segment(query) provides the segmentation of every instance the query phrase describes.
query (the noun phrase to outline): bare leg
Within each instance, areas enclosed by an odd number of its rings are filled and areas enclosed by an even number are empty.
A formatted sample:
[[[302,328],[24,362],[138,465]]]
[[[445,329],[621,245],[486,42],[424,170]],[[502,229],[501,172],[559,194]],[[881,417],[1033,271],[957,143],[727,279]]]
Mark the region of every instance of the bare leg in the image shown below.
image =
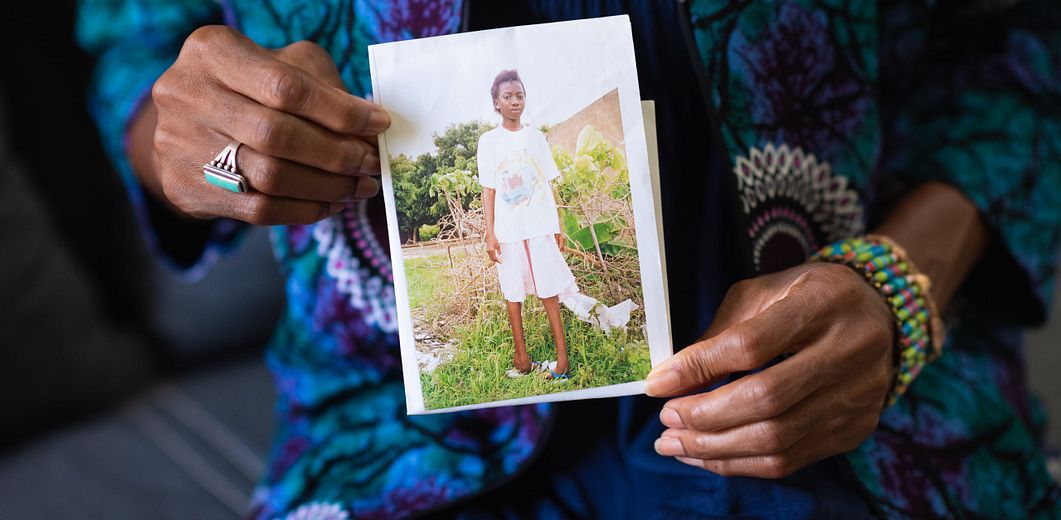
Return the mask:
[[[558,296],[541,299],[548,317],[552,334],[557,351],[557,362],[555,372],[559,375],[567,372],[569,368],[568,358],[566,348],[565,333],[560,312]]]
[[[513,338],[515,346],[515,350],[513,362],[515,367],[518,371],[526,373],[531,370],[531,363],[530,358],[526,351],[521,312],[521,302],[507,302],[507,307],[510,325],[513,332]]]

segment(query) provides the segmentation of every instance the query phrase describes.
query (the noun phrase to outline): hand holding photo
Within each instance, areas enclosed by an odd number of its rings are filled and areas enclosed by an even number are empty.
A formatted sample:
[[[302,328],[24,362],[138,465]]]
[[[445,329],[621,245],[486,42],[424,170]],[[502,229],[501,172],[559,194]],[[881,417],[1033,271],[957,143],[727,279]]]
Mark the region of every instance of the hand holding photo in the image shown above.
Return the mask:
[[[392,115],[392,127],[380,136],[380,143],[408,411],[412,414],[492,406],[643,393],[643,380],[652,366],[671,354],[659,231],[628,18],[624,16],[485,31],[373,46],[369,48],[375,99]]]

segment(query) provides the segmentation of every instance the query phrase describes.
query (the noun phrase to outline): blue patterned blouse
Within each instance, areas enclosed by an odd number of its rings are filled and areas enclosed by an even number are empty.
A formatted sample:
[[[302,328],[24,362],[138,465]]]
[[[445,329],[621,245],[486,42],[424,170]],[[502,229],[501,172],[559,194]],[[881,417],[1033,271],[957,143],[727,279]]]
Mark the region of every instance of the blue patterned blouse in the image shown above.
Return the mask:
[[[662,429],[655,418],[662,401],[633,397],[611,401],[618,415],[599,445],[612,447],[608,467],[657,482],[613,487],[581,499],[586,509],[559,508],[569,514],[606,514],[606,502],[628,504],[627,514],[819,517],[836,501],[858,501],[876,515],[891,517],[1061,517],[1061,491],[1047,472],[1040,442],[1045,420],[1025,389],[1021,328],[1043,321],[1055,273],[1061,216],[1061,16],[1050,0],[937,6],[932,0],[857,2],[817,0],[639,2],[615,0],[518,1],[514,10],[468,0],[182,0],[81,0],[78,32],[82,46],[99,57],[89,104],[150,240],[164,253],[175,237],[163,228],[125,160],[125,127],[155,80],[173,61],[185,37],[200,24],[227,23],[268,48],[308,39],[328,49],[351,93],[366,95],[370,90],[365,47],[372,43],[456,32],[480,9],[513,15],[493,23],[515,24],[629,12],[633,20],[644,93],[660,97],[660,134],[686,146],[679,150],[661,137],[669,268],[693,281],[692,314],[675,317],[676,345],[687,343],[708,321],[732,278],[794,266],[819,246],[871,227],[891,199],[917,183],[932,179],[956,185],[978,206],[994,237],[990,249],[952,304],[947,354],[923,371],[906,397],[883,414],[878,430],[857,449],[784,480],[724,479],[655,455],[650,444]],[[287,308],[266,355],[278,385],[280,425],[269,464],[247,513],[250,517],[392,518],[430,511],[502,486],[538,459],[555,422],[556,404],[412,417],[405,415],[390,268],[376,201],[308,226],[273,227],[274,251],[286,278]],[[202,252],[173,262],[192,277],[238,236],[240,224],[220,220],[209,227]],[[557,473],[557,480],[588,486],[617,480],[588,461],[582,475]],[[822,464],[842,467],[822,479],[851,474],[854,490],[830,497],[830,487],[817,481]],[[741,246],[724,250],[678,240],[689,235],[716,241],[733,236]],[[698,153],[724,167],[686,159]],[[687,79],[694,94],[673,89]],[[523,515],[544,512],[528,504]],[[698,197],[710,208],[697,213]]]

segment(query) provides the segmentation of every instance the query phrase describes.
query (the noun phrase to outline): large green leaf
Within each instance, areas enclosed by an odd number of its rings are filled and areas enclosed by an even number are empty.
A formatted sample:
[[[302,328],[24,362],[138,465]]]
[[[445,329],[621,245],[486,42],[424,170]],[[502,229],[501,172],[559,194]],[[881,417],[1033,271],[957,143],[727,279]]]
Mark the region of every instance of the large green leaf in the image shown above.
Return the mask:
[[[601,252],[606,256],[615,256],[626,253],[635,254],[637,253],[637,248],[625,245],[615,242],[611,242],[606,244],[601,244]]]
[[[590,228],[587,226],[569,234],[570,240],[574,241],[579,249],[586,251],[595,251],[596,249]],[[601,222],[593,225],[593,230],[596,234],[597,242],[602,245],[611,241],[614,237],[614,229],[611,223],[605,222]]]
[[[566,235],[570,235],[578,231],[580,227],[577,217],[571,211],[565,210],[561,210],[560,222],[562,230]]]

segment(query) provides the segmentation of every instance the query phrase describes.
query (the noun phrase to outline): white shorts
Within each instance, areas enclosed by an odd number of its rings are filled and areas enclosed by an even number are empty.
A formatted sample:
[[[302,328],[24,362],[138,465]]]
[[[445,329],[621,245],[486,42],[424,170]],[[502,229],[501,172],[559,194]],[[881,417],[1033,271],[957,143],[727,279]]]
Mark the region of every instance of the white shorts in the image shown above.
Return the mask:
[[[556,243],[555,235],[542,235],[521,241],[501,243],[500,263],[496,265],[502,292],[508,302],[523,302],[528,294],[533,294],[541,298],[550,298],[568,290],[577,291],[576,281]]]

